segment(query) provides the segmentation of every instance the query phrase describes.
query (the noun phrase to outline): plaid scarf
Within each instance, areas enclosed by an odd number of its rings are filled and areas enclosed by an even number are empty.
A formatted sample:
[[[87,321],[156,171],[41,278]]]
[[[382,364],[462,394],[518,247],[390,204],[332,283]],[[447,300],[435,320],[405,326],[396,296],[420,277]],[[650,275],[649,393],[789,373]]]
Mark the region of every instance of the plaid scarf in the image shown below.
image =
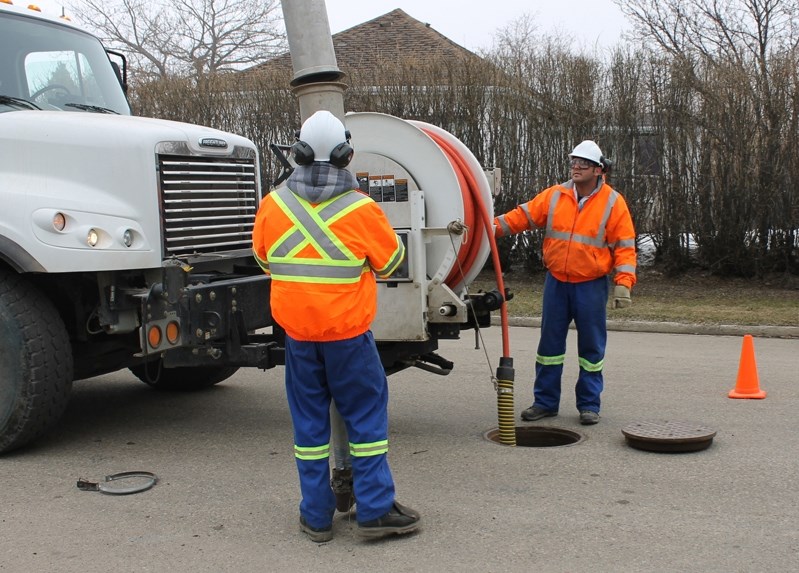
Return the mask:
[[[310,165],[297,166],[286,182],[287,187],[297,195],[311,203],[321,203],[345,192],[359,188],[357,180],[348,170],[335,167],[328,162],[315,162]]]

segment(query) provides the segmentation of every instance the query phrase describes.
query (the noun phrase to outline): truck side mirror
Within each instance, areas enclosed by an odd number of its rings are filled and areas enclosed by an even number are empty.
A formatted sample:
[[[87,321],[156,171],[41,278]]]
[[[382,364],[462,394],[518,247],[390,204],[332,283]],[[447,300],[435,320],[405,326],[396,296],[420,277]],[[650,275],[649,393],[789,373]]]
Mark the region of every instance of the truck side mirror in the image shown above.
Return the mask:
[[[118,52],[112,50],[106,49],[106,52],[109,57],[109,61],[120,85],[126,97],[128,92],[127,71],[127,62],[125,56]],[[111,59],[112,54],[121,60],[122,64],[121,66],[115,61]]]

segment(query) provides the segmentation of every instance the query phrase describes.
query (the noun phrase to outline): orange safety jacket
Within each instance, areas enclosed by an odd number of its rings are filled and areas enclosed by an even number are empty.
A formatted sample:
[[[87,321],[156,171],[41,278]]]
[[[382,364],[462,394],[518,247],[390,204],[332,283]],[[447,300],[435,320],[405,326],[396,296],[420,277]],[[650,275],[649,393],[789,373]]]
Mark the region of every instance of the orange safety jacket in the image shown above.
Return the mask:
[[[545,227],[543,246],[543,257],[546,268],[559,281],[576,283],[596,279],[615,271],[614,283],[631,288],[636,282],[636,258],[635,241],[636,235],[629,210],[622,196],[605,183],[585,201],[583,207],[579,210],[572,180],[546,189],[527,202],[494,219],[495,237],[502,237],[536,227]]]
[[[348,191],[318,204],[311,203],[282,186],[268,194],[262,201],[257,212],[253,233],[253,249],[255,258],[264,271],[271,275],[271,313],[276,322],[296,341],[332,341],[352,338],[368,331],[376,313],[377,299],[375,273],[384,279],[400,267],[406,248],[375,201],[358,191]]]

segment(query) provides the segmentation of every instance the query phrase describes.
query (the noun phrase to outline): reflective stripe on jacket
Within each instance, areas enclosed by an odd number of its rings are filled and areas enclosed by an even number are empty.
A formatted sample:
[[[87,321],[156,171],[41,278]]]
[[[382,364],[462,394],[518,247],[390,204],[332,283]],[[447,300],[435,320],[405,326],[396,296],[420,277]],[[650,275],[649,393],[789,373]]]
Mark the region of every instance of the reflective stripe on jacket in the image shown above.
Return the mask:
[[[528,202],[494,219],[496,237],[501,237],[537,227],[545,227],[543,247],[544,264],[553,276],[562,282],[582,282],[595,279],[615,272],[614,282],[631,288],[636,282],[636,270],[635,231],[629,210],[623,197],[604,182],[598,190],[584,202],[582,209],[578,208],[572,181],[547,188]]]
[[[302,341],[327,341],[348,339],[368,331],[376,313],[376,284],[374,272],[384,279],[396,270],[404,258],[405,248],[380,208],[371,198],[355,190],[343,193],[321,203],[313,204],[298,196],[285,186],[271,192],[262,201],[257,214],[253,234],[253,252],[260,266],[272,276],[271,297],[271,312],[276,321],[292,338]]]

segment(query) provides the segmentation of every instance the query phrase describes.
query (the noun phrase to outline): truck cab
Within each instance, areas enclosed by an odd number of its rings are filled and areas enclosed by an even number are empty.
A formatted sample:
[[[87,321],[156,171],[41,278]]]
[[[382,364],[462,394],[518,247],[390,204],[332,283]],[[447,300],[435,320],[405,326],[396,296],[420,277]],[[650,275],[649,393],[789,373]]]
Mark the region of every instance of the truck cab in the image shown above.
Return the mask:
[[[96,38],[79,30],[64,17],[53,17],[29,8],[21,8],[1,2],[2,16],[0,22],[0,43],[2,63],[0,67],[0,110],[5,111],[15,108],[81,112],[92,111],[130,116],[130,109],[114,66],[109,65],[109,56]]]
[[[241,365],[273,366],[280,358],[270,337],[254,345],[249,334],[271,326],[268,282],[251,257],[251,229],[261,196],[257,147],[248,139],[207,127],[133,116],[124,91],[126,75],[124,59],[107,52],[97,38],[64,19],[0,1],[0,205],[0,421],[0,452],[22,446],[53,426],[65,409],[72,381],[127,368],[151,386],[194,390],[227,379]]]

